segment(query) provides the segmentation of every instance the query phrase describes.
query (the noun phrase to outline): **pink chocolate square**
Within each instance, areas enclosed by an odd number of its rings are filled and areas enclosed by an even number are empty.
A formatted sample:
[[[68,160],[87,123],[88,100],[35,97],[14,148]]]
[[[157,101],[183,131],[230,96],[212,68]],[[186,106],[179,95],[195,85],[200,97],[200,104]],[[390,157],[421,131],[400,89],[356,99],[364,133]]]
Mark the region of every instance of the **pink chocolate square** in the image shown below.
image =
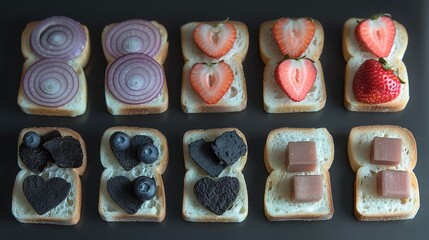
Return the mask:
[[[408,171],[390,170],[385,170],[377,173],[377,193],[379,197],[389,198],[406,199],[410,197],[410,179]]]
[[[316,144],[314,141],[300,141],[298,142],[289,142],[286,151],[286,170],[290,172],[310,172],[315,170],[317,165],[317,161]]]
[[[323,185],[322,180],[323,180],[321,175],[295,175],[292,179],[291,197],[293,202],[317,202],[322,198],[323,194]]]

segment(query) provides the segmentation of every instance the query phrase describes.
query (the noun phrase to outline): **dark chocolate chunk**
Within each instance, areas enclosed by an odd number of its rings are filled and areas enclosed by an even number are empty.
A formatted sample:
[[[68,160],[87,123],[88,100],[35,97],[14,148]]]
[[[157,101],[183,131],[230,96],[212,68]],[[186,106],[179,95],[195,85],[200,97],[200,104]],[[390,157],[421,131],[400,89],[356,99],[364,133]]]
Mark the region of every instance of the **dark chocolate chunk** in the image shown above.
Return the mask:
[[[137,135],[133,137],[132,137],[130,141],[131,141],[130,147],[122,151],[119,151],[112,148],[111,149],[115,157],[123,168],[128,171],[132,169],[140,163],[140,161],[138,158],[137,153],[139,146],[142,146],[149,143],[153,145],[153,141],[150,137],[143,135]]]
[[[210,142],[207,142],[202,139],[189,143],[189,152],[192,159],[196,163],[206,172],[212,177],[216,177],[225,169],[226,165],[220,163],[219,158],[213,153]]]
[[[224,133],[220,136],[215,139],[211,146],[214,152],[221,162],[226,164],[230,166],[234,164],[240,157],[245,155],[246,151],[246,145],[243,139],[234,131],[230,131]]]
[[[77,168],[81,166],[83,162],[83,155],[82,148],[78,140],[70,136],[66,136],[61,138],[55,138],[48,141],[43,144],[43,147],[48,150],[57,166],[61,168]]]
[[[40,173],[41,172],[47,167],[48,163],[52,161],[52,157],[50,153],[44,148],[40,144],[37,148],[31,149],[27,147],[22,143],[19,148],[19,151],[20,157],[25,166],[31,171],[36,173]]]
[[[43,215],[60,204],[68,195],[71,188],[71,184],[65,180],[57,177],[49,179],[46,182],[42,177],[35,175],[31,175],[24,179],[23,186],[23,191],[28,201],[33,208],[39,215]]]
[[[194,193],[199,202],[206,208],[212,212],[218,215],[222,215],[225,211],[229,209],[236,198],[238,194],[240,188],[238,179],[234,177],[223,177],[216,181],[209,178],[203,178],[198,181],[194,186]]]
[[[135,214],[139,210],[141,206],[144,201],[140,200],[134,193],[134,183],[126,177],[122,176],[117,176],[112,178],[107,181],[107,189],[113,201],[122,209],[129,214]]]
[[[54,130],[54,131],[49,132],[42,136],[42,142],[40,143],[44,144],[43,143],[51,140],[57,138],[61,138],[62,136],[58,130]]]

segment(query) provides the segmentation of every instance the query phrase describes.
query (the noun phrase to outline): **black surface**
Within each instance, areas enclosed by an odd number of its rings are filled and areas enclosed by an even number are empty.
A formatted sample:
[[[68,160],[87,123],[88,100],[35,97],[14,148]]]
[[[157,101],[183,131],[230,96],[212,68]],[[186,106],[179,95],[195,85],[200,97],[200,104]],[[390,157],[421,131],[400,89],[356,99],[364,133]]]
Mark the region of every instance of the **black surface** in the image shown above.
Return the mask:
[[[429,142],[428,111],[429,70],[428,65],[428,4],[424,1],[343,1],[339,0],[325,1],[314,0],[304,1],[272,1],[266,0],[236,1],[229,0],[207,1],[196,0],[190,1],[110,1],[1,1],[0,6],[0,91],[0,146],[2,154],[0,162],[0,234],[3,239],[70,239],[140,239],[144,238],[219,239],[293,239],[299,235],[301,239],[319,237],[323,239],[375,239],[390,236],[394,239],[426,239],[429,234],[428,222],[429,218],[428,188],[429,152],[426,146]],[[88,169],[82,178],[83,198],[81,221],[75,226],[68,227],[19,224],[11,214],[11,199],[14,179],[19,170],[17,163],[17,139],[21,128],[32,126],[56,126],[69,127],[79,132],[87,143],[88,153]],[[85,70],[89,87],[88,110],[83,116],[75,118],[48,117],[27,115],[19,111],[16,101],[23,61],[20,49],[20,35],[27,22],[43,19],[53,15],[65,15],[87,25],[90,31],[92,54],[90,62]],[[263,146],[270,130],[284,126],[293,127],[326,127],[335,139],[335,160],[330,170],[335,212],[332,220],[321,222],[269,222],[263,214],[263,193],[267,174],[263,162]],[[347,137],[351,127],[365,124],[394,124],[406,127],[414,134],[418,144],[418,161],[415,170],[420,186],[421,207],[414,220],[382,223],[357,221],[353,214],[353,186],[354,176],[347,159]],[[102,221],[97,212],[99,181],[103,168],[99,160],[99,142],[105,129],[117,125],[125,125],[157,128],[164,133],[169,142],[170,162],[163,176],[167,200],[167,216],[163,223],[107,223]],[[343,106],[343,82],[345,65],[341,49],[341,36],[343,24],[349,17],[364,17],[381,12],[387,12],[408,28],[409,43],[404,59],[409,75],[411,98],[405,110],[399,113],[355,113],[347,111]],[[181,75],[183,63],[180,45],[180,26],[190,21],[207,20],[220,20],[229,18],[246,22],[250,33],[249,51],[244,63],[249,99],[246,109],[239,113],[185,115],[180,108]],[[249,159],[243,172],[247,183],[249,195],[249,215],[242,224],[214,224],[190,223],[182,220],[181,213],[184,169],[182,147],[182,135],[191,128],[238,127],[248,139]],[[165,66],[169,89],[170,105],[167,112],[159,115],[114,117],[107,112],[104,100],[104,74],[106,66],[101,46],[101,33],[104,25],[132,18],[154,19],[165,25],[168,31],[170,44],[169,53]],[[258,36],[259,26],[262,22],[283,16],[310,16],[322,22],[325,32],[325,44],[321,60],[327,86],[327,103],[324,109],[316,113],[288,114],[266,114],[262,107],[262,81],[263,65],[258,52]]]

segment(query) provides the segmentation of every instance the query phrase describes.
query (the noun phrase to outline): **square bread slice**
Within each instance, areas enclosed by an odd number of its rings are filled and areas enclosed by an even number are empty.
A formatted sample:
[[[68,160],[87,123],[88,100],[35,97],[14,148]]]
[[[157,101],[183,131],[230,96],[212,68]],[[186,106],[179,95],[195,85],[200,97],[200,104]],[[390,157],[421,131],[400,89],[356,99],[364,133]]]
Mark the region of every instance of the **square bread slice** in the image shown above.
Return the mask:
[[[194,162],[190,156],[188,145],[196,140],[203,139],[206,141],[213,141],[219,136],[228,131],[235,131],[243,140],[247,146],[246,138],[242,132],[235,128],[218,128],[220,129],[192,130],[188,131],[184,134],[183,141],[183,150],[186,173],[184,179],[183,203],[182,208],[182,215],[185,220],[193,222],[241,222],[245,220],[248,214],[248,198],[246,182],[242,172],[247,160],[248,150],[246,149],[245,155],[241,157],[231,166],[225,168],[218,177],[212,178]],[[194,186],[196,182],[204,177],[207,177],[216,180],[225,176],[237,177],[240,187],[237,197],[231,207],[221,215],[218,215],[206,209],[196,198],[194,192]]]
[[[164,135],[156,129],[134,127],[118,126],[107,129],[102,136],[100,147],[100,159],[101,163],[105,169],[100,179],[99,202],[98,209],[100,216],[104,221],[111,222],[160,222],[165,219],[166,211],[166,202],[165,191],[162,176],[168,164],[169,156],[167,141]],[[118,131],[124,132],[131,137],[138,135],[145,135],[151,138],[159,151],[159,155],[158,160],[151,164],[147,164],[141,163],[129,171],[126,171],[118,162],[114,156],[110,148],[109,141],[111,135]],[[131,181],[140,176],[145,176],[154,178],[157,188],[157,192],[154,198],[144,202],[138,211],[134,214],[128,214],[113,201],[107,190],[107,181],[111,178],[117,176],[125,176]]]
[[[300,220],[306,221],[319,220],[328,220],[332,218],[334,211],[329,171],[328,171],[334,159],[334,144],[333,139],[329,132],[324,128],[280,128],[271,131],[267,138],[264,153],[264,161],[267,170],[270,174],[266,181],[264,199],[264,209],[266,218],[271,221]],[[317,165],[315,170],[311,172],[288,172],[286,169],[286,149],[289,142],[295,142],[298,141],[315,141],[316,145]],[[301,203],[293,202],[291,196],[291,185],[292,177],[296,175],[322,175],[323,179],[322,184],[322,197],[319,201]]]

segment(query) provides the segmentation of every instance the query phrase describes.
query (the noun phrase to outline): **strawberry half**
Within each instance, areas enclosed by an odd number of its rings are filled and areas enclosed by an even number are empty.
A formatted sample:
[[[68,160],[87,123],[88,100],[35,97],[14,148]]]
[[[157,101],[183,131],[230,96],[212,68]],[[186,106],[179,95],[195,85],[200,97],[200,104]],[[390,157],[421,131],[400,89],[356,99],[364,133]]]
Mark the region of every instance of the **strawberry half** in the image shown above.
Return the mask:
[[[379,58],[388,57],[391,51],[394,41],[396,33],[396,28],[393,21],[389,15],[377,15],[359,23],[355,30],[355,35],[357,40],[365,49],[373,54]]]
[[[401,81],[387,65],[387,63],[384,59],[380,58],[379,61],[372,59],[367,60],[360,66],[355,75],[353,82],[353,92],[355,97],[357,101],[364,103],[371,104],[375,104],[388,102],[394,99],[399,96],[401,87]]]
[[[213,58],[219,58],[223,56],[230,51],[233,46],[236,39],[236,30],[233,24],[226,22],[222,22],[214,26],[207,23],[199,23],[193,32],[194,41],[199,49],[203,51],[207,55]]]
[[[198,63],[193,66],[190,73],[190,82],[192,87],[207,104],[214,104],[218,102],[225,94],[229,89],[233,81],[234,75],[232,70],[229,65],[224,62],[220,62],[208,64]]]
[[[310,18],[301,18],[297,19],[285,18],[281,18],[274,23],[273,30],[273,34],[276,41],[283,55],[287,55],[291,58],[299,58],[307,48],[311,42],[314,36],[316,27],[312,19]]]
[[[313,61],[307,58],[302,58],[300,59],[286,59],[279,63],[275,70],[275,78],[278,84],[282,89],[293,101],[298,102],[303,100],[312,87],[315,81],[317,74],[317,70],[314,65]]]

